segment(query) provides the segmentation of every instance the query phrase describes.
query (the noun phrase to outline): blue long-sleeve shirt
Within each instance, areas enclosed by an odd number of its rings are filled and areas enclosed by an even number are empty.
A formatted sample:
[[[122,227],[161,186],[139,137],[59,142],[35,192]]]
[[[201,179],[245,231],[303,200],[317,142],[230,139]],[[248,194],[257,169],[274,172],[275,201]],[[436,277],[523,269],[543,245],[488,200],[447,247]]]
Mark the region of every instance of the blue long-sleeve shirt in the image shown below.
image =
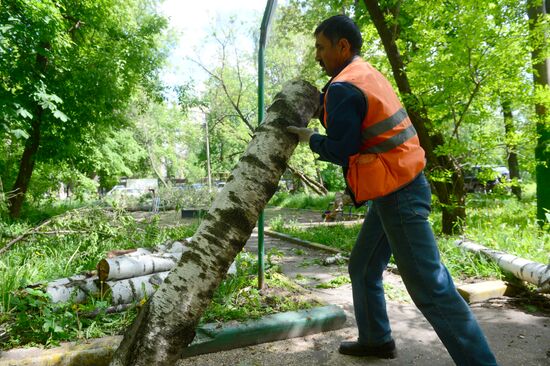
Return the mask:
[[[327,91],[327,102],[324,112],[327,116],[327,122],[326,135],[315,134],[310,138],[309,145],[312,151],[320,155],[320,160],[331,162],[344,167],[348,167],[348,157],[359,152],[361,141],[361,135],[360,130],[362,122],[367,111],[367,103],[365,97],[361,91],[350,83],[342,82],[336,82],[329,85]]]

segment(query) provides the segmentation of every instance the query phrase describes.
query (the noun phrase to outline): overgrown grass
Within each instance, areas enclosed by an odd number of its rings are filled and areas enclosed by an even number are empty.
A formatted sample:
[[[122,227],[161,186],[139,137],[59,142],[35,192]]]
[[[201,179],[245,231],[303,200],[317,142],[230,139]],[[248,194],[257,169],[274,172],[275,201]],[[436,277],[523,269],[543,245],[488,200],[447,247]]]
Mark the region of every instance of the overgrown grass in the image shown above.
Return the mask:
[[[243,251],[237,258],[237,275],[228,277],[217,289],[212,302],[203,315],[201,322],[207,323],[215,321],[220,322],[232,320],[239,320],[254,319],[269,314],[280,312],[307,309],[320,304],[304,296],[304,290],[294,282],[279,272],[280,268],[272,263],[269,254],[265,276],[265,289],[261,291],[257,289],[257,257]]]
[[[310,195],[304,193],[292,194],[285,192],[277,192],[271,199],[268,204],[271,206],[275,206],[287,208],[314,209],[312,210],[325,210],[330,203],[334,200],[334,193],[330,193],[326,196]]]
[[[4,347],[11,347],[25,344],[54,344],[63,340],[95,337],[117,333],[132,321],[135,314],[134,310],[119,314],[100,314],[94,318],[87,318],[79,315],[97,309],[105,309],[108,305],[100,299],[92,299],[88,304],[76,304],[54,305],[38,290],[21,290],[29,285],[74,275],[80,273],[94,270],[97,263],[111,250],[141,247],[148,248],[168,240],[181,239],[192,235],[196,229],[196,225],[161,228],[155,218],[141,222],[136,221],[133,217],[122,211],[108,211],[97,208],[79,208],[57,217],[52,211],[34,217],[51,218],[51,222],[36,233],[31,234],[0,256],[0,325],[9,328],[10,339],[4,343]],[[29,229],[28,223],[20,223],[10,224],[3,223],[5,227],[12,228],[5,233],[0,244],[0,249],[16,235]]]
[[[275,231],[282,232],[301,239],[327,245],[338,249],[349,254],[354,244],[362,224],[358,224],[349,226],[340,225],[320,226],[302,228],[295,223],[286,224],[282,218],[278,218],[270,221],[270,228]]]
[[[51,222],[37,233],[28,236],[0,257],[0,336],[5,329],[8,335],[7,339],[0,339],[3,349],[26,345],[57,345],[60,341],[92,338],[122,333],[138,313],[135,307],[121,313],[106,314],[105,310],[111,305],[102,298],[91,298],[85,304],[52,304],[49,298],[40,290],[26,287],[31,284],[48,281],[94,270],[97,263],[111,250],[126,249],[139,247],[148,248],[169,240],[182,239],[193,235],[199,223],[164,228],[159,223],[158,216],[139,221],[125,211],[108,211],[97,208],[82,208],[56,217],[46,214],[42,217],[52,217]],[[256,260],[244,252],[238,259],[238,271],[236,276],[229,276],[216,291],[213,302],[203,315],[202,322],[250,319],[281,311],[302,309],[312,307],[315,303],[300,295],[300,288],[278,272],[278,266],[272,263],[271,258],[281,253],[272,250],[267,257],[266,286],[265,294],[257,291]],[[0,249],[12,237],[28,228],[27,224],[4,224],[13,230],[0,241]]]
[[[510,196],[477,194],[468,197],[467,216],[464,235],[468,238],[483,245],[528,259],[547,264],[550,251],[550,234],[548,230],[540,229],[535,222],[535,213],[536,207],[533,200],[528,198],[523,201],[518,201]],[[453,276],[458,277],[500,278],[504,275],[494,262],[457,248],[454,243],[459,237],[438,236],[438,243],[443,261]],[[299,238],[323,244],[337,248],[349,253],[353,246],[360,229],[360,225],[348,226],[339,225],[333,226],[322,226],[302,229],[295,225],[286,225],[280,220],[272,220],[271,228]],[[436,232],[440,231],[441,225],[441,213],[435,209],[430,218]]]

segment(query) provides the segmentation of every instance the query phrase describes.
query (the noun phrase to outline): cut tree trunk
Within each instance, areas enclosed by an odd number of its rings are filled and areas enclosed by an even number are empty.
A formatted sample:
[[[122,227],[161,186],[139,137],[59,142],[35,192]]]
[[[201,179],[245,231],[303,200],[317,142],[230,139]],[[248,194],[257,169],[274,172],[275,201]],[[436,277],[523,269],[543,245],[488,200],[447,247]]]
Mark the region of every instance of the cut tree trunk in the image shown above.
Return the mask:
[[[97,285],[98,277],[96,276],[76,275],[71,277],[59,279],[48,283],[46,287],[45,292],[50,295],[53,303],[59,303],[71,301],[74,303],[82,303],[90,296],[92,297],[100,293],[100,287]]]
[[[286,131],[287,126],[305,127],[317,109],[319,95],[315,87],[304,81],[294,81],[285,85],[268,110],[263,124],[256,129],[254,137],[229,178],[224,188],[217,196],[204,220],[188,245],[189,250],[182,254],[182,258],[163,283],[141,310],[131,327],[127,331],[111,362],[112,366],[123,365],[127,366],[172,365],[180,358],[185,347],[193,340],[200,317],[210,302],[214,293],[235,257],[242,249],[252,232],[260,213],[276,190],[280,178],[286,169],[288,161],[298,142],[297,136]]]
[[[493,260],[504,270],[511,273],[516,277],[524,281],[526,281],[539,287],[540,291],[545,292],[550,292],[550,266],[522,258],[503,252],[487,248],[479,244],[466,240],[458,240],[455,244],[461,248],[463,248],[473,252],[482,254]]]
[[[109,281],[101,283],[102,296],[111,296],[111,305],[119,305],[132,303],[141,301],[141,300],[154,294],[157,289],[165,280],[169,273],[169,271],[165,271],[136,277],[113,281]]]
[[[53,303],[67,302],[80,303],[84,302],[91,297],[110,295],[114,305],[141,301],[144,297],[152,295],[157,287],[166,277],[169,270],[175,267],[182,253],[188,249],[184,243],[177,241],[172,241],[155,247],[155,252],[142,248],[114,251],[108,252],[108,258],[101,260],[98,264],[98,275],[77,275],[56,280],[48,283],[45,290],[51,297]],[[233,264],[228,273],[232,274],[237,270]]]
[[[112,258],[102,259],[97,266],[99,281],[119,280],[146,275],[158,272],[168,271],[175,267],[181,257],[182,253],[179,253],[169,253],[142,255],[138,256],[134,255],[127,256],[125,255]]]

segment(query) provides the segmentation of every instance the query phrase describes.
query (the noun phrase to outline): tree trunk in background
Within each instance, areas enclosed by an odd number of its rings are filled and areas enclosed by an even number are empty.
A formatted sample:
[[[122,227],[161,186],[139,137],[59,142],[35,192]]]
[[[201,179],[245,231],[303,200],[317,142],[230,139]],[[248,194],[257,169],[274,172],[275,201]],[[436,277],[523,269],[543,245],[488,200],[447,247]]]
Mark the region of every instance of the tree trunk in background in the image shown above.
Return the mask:
[[[305,127],[318,107],[319,92],[307,82],[295,81],[285,85],[268,110],[263,124],[256,129],[255,134],[222,191],[218,194],[206,217],[187,246],[189,250],[184,253],[177,266],[142,309],[133,324],[127,331],[111,363],[112,366],[174,365],[188,344],[193,340],[196,327],[203,312],[210,302],[215,291],[235,257],[242,249],[256,224],[259,215],[276,190],[280,178],[286,169],[288,161],[298,142],[297,136],[286,132],[286,127],[290,125]]]
[[[321,184],[308,176],[304,173],[296,169],[289,165],[288,169],[296,178],[300,180],[302,186],[308,195],[308,190],[311,189],[317,194],[322,196],[328,194],[328,190]]]
[[[537,117],[536,128],[538,136],[537,145],[535,149],[537,192],[536,190],[537,202],[537,219],[540,225],[549,221],[545,215],[550,214],[550,124],[548,120],[548,112],[545,105],[541,102],[538,102],[535,107]],[[547,13],[548,9],[545,1],[538,1],[536,6],[533,1],[528,7],[529,24],[533,39],[533,49],[532,53],[533,67],[533,72],[535,88],[549,88],[550,60],[542,57],[543,48],[548,38],[546,32],[543,35],[543,41],[537,42],[535,33],[536,25]]]
[[[40,143],[40,128],[43,112],[44,112],[42,106],[37,106],[35,115],[31,125],[30,135],[25,144],[25,146],[20,163],[17,178],[8,199],[9,207],[9,213],[12,218],[18,218],[20,215],[23,202],[33,173],[36,155],[38,151]]]
[[[40,143],[41,129],[40,131],[44,111],[43,107],[37,103],[34,117],[31,123],[31,129],[29,132],[29,137],[26,142],[22,157],[20,161],[18,174],[12,190],[11,195],[8,200],[9,208],[9,215],[13,218],[19,218],[23,202],[33,173],[36,156]],[[48,66],[48,58],[38,52],[36,59],[37,69],[38,73],[45,73]],[[46,42],[42,42],[41,47],[46,51],[50,49],[51,45]]]
[[[452,174],[450,182],[431,181],[442,207],[442,233],[451,234],[463,231],[461,225],[465,218],[465,200],[464,179],[461,167],[452,156],[444,155],[437,156],[434,151],[444,143],[444,137],[439,133],[429,134],[431,122],[427,116],[427,112],[418,99],[412,92],[403,61],[391,30],[387,27],[384,15],[377,1],[373,0],[363,0],[380,37],[391,65],[394,78],[409,116],[418,134],[421,145],[425,151],[429,169],[433,171],[442,170],[450,171]]]
[[[513,137],[516,130],[514,125],[510,101],[506,99],[502,101],[502,105],[506,138],[506,147],[508,156],[507,160],[510,177],[512,181],[512,193],[521,201],[521,187],[519,184],[519,170],[518,157],[516,151],[517,147],[513,141]]]

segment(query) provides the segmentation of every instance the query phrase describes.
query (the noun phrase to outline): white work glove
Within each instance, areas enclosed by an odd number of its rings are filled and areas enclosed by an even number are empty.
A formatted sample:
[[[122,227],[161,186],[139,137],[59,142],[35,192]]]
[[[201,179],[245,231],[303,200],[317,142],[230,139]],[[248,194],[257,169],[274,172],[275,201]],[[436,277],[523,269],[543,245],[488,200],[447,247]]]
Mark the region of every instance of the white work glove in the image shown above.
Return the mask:
[[[300,142],[304,143],[308,143],[310,139],[311,136],[317,132],[313,130],[308,128],[303,128],[292,126],[288,126],[286,130],[298,136]]]

